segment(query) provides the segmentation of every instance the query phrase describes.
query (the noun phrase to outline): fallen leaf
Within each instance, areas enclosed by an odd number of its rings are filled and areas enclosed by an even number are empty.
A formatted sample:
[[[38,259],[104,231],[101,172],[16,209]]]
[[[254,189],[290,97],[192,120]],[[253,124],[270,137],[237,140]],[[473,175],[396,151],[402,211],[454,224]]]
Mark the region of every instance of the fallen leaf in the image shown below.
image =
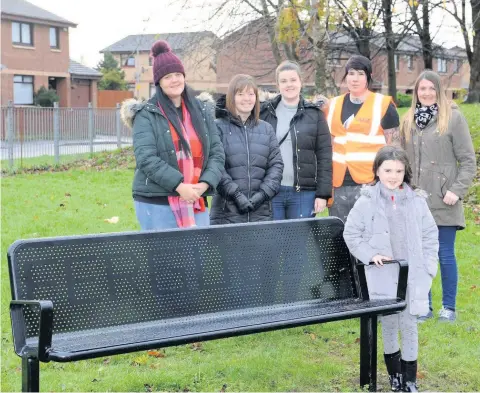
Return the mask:
[[[103,360],[103,364],[106,365],[108,365],[110,363],[111,359],[110,358],[106,358]]]
[[[154,350],[151,350],[147,352],[148,355],[154,357],[158,358],[162,358],[166,356],[163,352],[158,351]]]
[[[22,369],[20,367],[16,367],[15,370],[16,373],[21,373],[22,371]]]
[[[117,216],[113,216],[113,217],[105,219],[103,220],[108,223],[115,224],[119,222],[119,217]]]
[[[203,350],[202,344],[201,342],[197,342],[195,343],[194,343],[190,346],[192,350],[196,351],[200,351]]]
[[[153,386],[149,384],[145,383],[144,386],[146,392],[152,392],[153,390]]]
[[[151,363],[149,367],[152,369],[158,369],[160,366],[161,365],[157,363],[153,363],[152,365]]]
[[[65,197],[71,197],[71,194],[67,192],[65,193]]]
[[[132,361],[131,365],[135,366],[139,366],[144,365],[146,364],[148,360],[148,356],[147,355],[143,355],[136,358]]]
[[[38,220],[39,218],[36,214],[33,218],[33,220]]]
[[[360,343],[360,338],[356,338],[355,343]]]
[[[316,340],[317,337],[316,336],[314,333],[310,333],[309,335],[312,340]]]
[[[425,377],[425,372],[421,371],[417,371],[417,379],[424,379]]]
[[[470,290],[474,290],[478,287],[476,285],[472,285],[470,288]]]

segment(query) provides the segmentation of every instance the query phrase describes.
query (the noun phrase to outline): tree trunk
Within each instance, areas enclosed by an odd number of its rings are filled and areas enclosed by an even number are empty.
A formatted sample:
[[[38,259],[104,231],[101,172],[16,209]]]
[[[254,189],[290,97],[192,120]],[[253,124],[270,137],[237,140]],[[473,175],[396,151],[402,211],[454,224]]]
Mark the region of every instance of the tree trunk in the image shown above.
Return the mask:
[[[392,24],[392,0],[382,0],[382,4],[384,21],[385,30],[386,46],[387,53],[388,71],[388,93],[393,99],[396,103],[397,99],[396,94],[397,94],[396,81],[395,58],[395,41]]]
[[[470,65],[470,75],[469,92],[467,102],[473,103],[474,102],[480,102],[480,0],[471,0],[472,13],[473,29],[474,34],[473,39],[473,52],[472,61]]]
[[[422,17],[423,23],[423,29],[422,33],[420,37],[422,44],[422,49],[424,61],[424,66],[429,69],[433,69],[433,51],[432,40],[430,34],[430,21],[429,17],[430,17],[428,4],[428,0],[423,0],[422,9],[423,13]]]
[[[315,69],[315,93],[327,95],[331,92],[330,80],[327,76],[330,71],[327,65],[327,56],[326,52],[327,42],[327,34],[325,24],[320,23],[319,12],[319,0],[311,0],[311,14],[312,32],[313,50]]]
[[[261,1],[262,5],[263,17],[266,25],[273,54],[277,65],[279,65],[283,60],[281,55],[276,37],[275,27],[270,16],[266,0]]]
[[[364,18],[362,22],[361,36],[359,46],[360,54],[370,59],[371,54],[370,51],[370,41],[372,33],[372,29],[368,26],[370,22],[368,18]],[[362,3],[362,8],[364,9],[365,15],[368,15],[368,0],[364,0]]]

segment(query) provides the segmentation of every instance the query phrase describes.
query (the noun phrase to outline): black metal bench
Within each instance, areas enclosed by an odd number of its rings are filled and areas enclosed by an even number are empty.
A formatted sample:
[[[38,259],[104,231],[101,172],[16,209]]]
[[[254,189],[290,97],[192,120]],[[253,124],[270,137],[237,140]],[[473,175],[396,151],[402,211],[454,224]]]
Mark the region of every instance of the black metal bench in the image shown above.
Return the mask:
[[[343,222],[335,218],[312,219],[153,232],[134,232],[25,240],[20,240],[9,246],[8,257],[12,295],[11,314],[15,353],[22,357],[22,391],[39,391],[39,362],[66,362],[292,327],[353,318],[361,318],[360,359],[360,385],[376,391],[377,331],[377,316],[397,312],[405,308],[407,266],[401,261],[398,295],[396,299],[369,301],[364,270],[351,256],[342,238]]]

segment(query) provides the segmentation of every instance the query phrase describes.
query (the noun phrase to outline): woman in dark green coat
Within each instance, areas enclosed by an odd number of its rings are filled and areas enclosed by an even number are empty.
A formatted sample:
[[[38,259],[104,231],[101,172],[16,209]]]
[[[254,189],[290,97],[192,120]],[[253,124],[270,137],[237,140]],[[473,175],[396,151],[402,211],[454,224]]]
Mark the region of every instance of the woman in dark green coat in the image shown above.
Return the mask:
[[[208,103],[195,98],[185,83],[185,71],[180,59],[173,53],[166,41],[157,41],[152,48],[154,82],[156,86],[156,95],[145,103],[131,102],[125,103],[122,109],[124,121],[133,125],[133,143],[136,162],[136,167],[133,183],[133,195],[137,217],[142,230],[150,230],[209,225],[209,214],[205,196],[212,195],[221,178],[221,173],[225,160],[223,148],[215,127],[213,115],[213,99],[209,110]]]

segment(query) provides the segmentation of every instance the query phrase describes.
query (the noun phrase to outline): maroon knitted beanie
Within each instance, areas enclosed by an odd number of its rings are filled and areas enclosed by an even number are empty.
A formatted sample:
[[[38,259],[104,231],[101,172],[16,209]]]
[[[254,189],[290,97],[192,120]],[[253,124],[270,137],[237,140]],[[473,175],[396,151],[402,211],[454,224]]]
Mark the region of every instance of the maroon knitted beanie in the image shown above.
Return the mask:
[[[159,83],[160,79],[166,75],[170,73],[178,72],[183,74],[185,77],[185,72],[184,67],[182,63],[178,57],[171,51],[171,48],[167,42],[163,40],[158,40],[152,46],[150,55],[154,58],[153,63],[153,68],[154,84]]]

